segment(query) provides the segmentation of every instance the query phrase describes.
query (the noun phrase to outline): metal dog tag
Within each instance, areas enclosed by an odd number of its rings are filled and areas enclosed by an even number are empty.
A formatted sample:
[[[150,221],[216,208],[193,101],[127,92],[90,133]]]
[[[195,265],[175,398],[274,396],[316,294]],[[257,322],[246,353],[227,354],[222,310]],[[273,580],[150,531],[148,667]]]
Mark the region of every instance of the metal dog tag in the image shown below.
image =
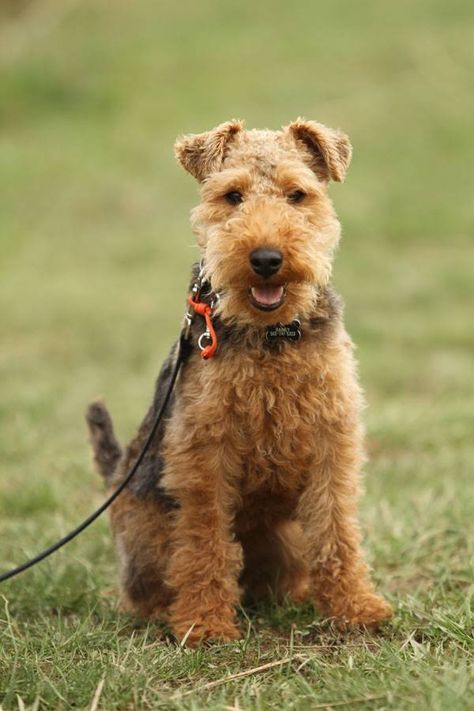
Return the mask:
[[[300,327],[301,325],[299,320],[295,320],[289,324],[283,324],[279,323],[274,325],[268,326],[266,330],[266,340],[269,344],[280,339],[284,339],[292,341],[299,341],[302,335]]]

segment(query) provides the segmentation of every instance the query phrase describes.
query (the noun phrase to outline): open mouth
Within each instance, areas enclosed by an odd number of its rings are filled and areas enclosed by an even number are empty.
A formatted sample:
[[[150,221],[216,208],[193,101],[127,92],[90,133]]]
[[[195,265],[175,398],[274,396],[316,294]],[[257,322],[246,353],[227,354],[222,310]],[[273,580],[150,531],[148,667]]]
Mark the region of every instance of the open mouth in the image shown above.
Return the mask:
[[[283,304],[285,296],[285,288],[281,285],[264,285],[250,288],[249,293],[249,298],[252,305],[258,309],[264,311],[271,311],[276,309]]]

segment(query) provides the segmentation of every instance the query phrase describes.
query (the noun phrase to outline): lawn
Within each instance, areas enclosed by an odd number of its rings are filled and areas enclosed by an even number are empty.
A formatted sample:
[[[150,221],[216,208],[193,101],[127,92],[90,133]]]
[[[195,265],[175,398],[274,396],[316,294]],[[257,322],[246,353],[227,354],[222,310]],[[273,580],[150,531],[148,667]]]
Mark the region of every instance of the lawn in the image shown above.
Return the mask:
[[[179,327],[190,265],[197,255],[187,217],[197,195],[193,181],[174,162],[172,146],[177,133],[203,130],[231,117],[245,117],[249,126],[279,127],[300,115],[346,129],[354,144],[354,159],[346,184],[331,189],[345,232],[335,268],[335,283],[345,298],[347,325],[356,343],[367,400],[368,461],[361,513],[367,553],[379,586],[395,606],[395,619],[377,634],[354,631],[343,637],[308,607],[268,605],[241,611],[243,642],[190,651],[177,646],[161,628],[119,615],[116,610],[116,566],[106,517],[41,566],[0,587],[0,705],[3,711],[36,709],[211,709],[395,709],[467,711],[474,708],[473,641],[474,463],[474,331],[472,324],[474,288],[474,135],[474,11],[471,0],[382,0],[286,3],[282,0],[240,3],[101,0],[13,0],[0,5],[0,570],[16,565],[62,535],[103,500],[102,484],[92,468],[82,416],[89,399],[102,394],[110,405],[122,440],[129,438],[146,410],[160,363]]]

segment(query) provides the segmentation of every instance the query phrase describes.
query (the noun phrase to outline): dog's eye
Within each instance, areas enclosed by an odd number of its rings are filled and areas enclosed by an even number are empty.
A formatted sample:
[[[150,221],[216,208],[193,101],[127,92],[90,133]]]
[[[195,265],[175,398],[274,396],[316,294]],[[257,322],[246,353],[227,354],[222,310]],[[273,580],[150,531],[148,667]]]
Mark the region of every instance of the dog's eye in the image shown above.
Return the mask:
[[[301,190],[295,190],[289,194],[288,197],[289,202],[294,204],[302,202],[302,201],[306,196],[306,194]]]
[[[240,204],[243,200],[243,198],[242,194],[238,191],[228,191],[224,196],[227,202],[232,205],[236,205]]]

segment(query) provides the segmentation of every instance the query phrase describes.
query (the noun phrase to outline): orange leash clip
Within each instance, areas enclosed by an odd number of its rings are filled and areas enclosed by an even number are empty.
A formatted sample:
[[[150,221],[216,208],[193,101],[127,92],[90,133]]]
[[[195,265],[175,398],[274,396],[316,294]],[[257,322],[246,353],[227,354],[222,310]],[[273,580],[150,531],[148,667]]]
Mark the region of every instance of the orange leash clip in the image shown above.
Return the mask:
[[[205,361],[211,358],[215,355],[217,348],[217,337],[212,322],[212,307],[209,305],[203,302],[193,300],[192,294],[187,299],[189,305],[193,308],[196,313],[204,317],[206,324],[206,330],[200,337],[198,343],[201,352],[201,356]],[[202,344],[205,340],[209,341],[208,345]]]

